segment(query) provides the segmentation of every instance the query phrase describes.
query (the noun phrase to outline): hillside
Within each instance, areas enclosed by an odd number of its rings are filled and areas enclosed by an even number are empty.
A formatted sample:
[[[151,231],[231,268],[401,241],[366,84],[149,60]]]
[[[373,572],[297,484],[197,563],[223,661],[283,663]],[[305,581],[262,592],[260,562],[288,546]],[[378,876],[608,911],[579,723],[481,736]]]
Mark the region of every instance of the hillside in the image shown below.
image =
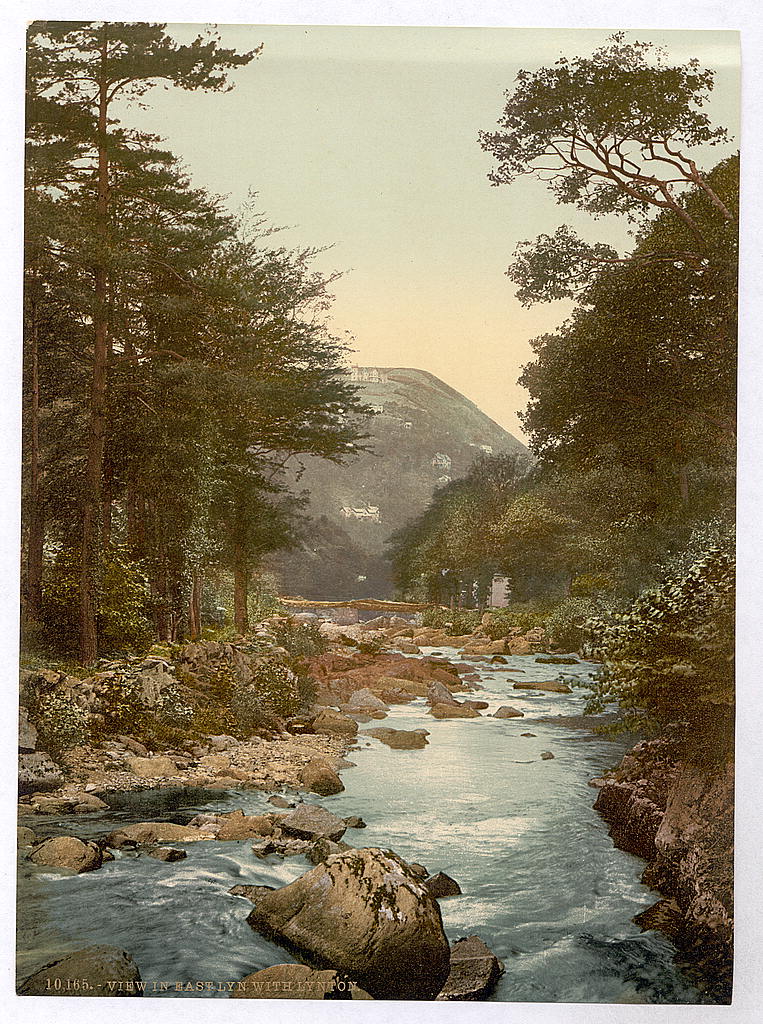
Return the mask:
[[[390,568],[384,557],[386,539],[415,515],[424,510],[437,487],[463,475],[482,452],[529,455],[524,445],[481,411],[473,402],[428,372],[416,369],[353,367],[353,378],[360,384],[363,401],[375,410],[366,427],[374,452],[363,454],[344,467],[318,459],[303,460],[304,471],[297,482],[295,473],[291,482],[295,490],[306,490],[310,493],[308,538],[299,550],[271,559],[271,566],[279,577],[281,593],[324,599],[393,595]]]

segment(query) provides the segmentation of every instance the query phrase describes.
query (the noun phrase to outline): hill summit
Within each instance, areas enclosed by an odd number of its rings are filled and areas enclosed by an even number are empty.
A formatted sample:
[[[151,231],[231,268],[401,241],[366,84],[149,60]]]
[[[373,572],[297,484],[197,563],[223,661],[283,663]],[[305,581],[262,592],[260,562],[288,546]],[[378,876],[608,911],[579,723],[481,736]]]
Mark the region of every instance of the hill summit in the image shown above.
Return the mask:
[[[316,458],[304,459],[302,476],[293,476],[292,487],[310,492],[308,512],[311,521],[300,549],[271,559],[282,593],[324,600],[393,596],[390,567],[384,556],[386,542],[391,535],[426,508],[436,489],[464,475],[479,455],[506,453],[530,457],[527,448],[459,392],[425,370],[353,366],[350,372],[372,414],[366,424],[372,450],[341,466]]]

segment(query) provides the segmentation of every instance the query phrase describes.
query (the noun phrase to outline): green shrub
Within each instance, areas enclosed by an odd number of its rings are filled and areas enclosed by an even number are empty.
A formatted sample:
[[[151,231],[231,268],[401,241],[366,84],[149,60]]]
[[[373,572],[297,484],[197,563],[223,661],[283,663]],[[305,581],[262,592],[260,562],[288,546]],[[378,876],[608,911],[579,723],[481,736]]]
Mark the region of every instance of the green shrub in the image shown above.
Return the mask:
[[[529,601],[527,602],[514,602],[505,608],[489,609],[491,616],[491,620],[488,625],[484,627],[486,634],[494,640],[506,638],[515,629],[519,629],[522,633],[539,626],[544,626],[547,618],[553,606],[549,602]]]
[[[104,718],[102,730],[105,735],[122,732],[133,733],[141,733],[147,724],[148,710],[142,703],[140,686],[137,681],[129,676],[116,673],[101,680],[99,696],[102,714]]]
[[[329,646],[328,640],[320,631],[319,624],[312,622],[299,622],[289,618],[288,620],[274,624],[272,632],[277,643],[286,649],[292,658],[307,658],[319,655],[325,652]]]
[[[240,683],[233,686],[230,699],[231,711],[240,728],[245,731],[252,731],[263,723],[263,719],[270,715],[286,717],[296,714],[301,708],[303,701],[300,692],[299,679],[289,666],[274,659],[265,659],[257,666],[253,681],[245,685]]]
[[[96,587],[96,615],[100,649],[104,652],[143,651],[152,643],[153,629],[148,617],[150,592],[147,578],[138,563],[132,562],[126,552],[115,548],[105,557]],[[77,556],[73,550],[65,548],[46,566],[43,581],[42,619],[44,632],[36,641],[57,650],[70,651],[78,635],[78,611],[79,569]]]
[[[594,612],[595,606],[590,598],[572,596],[563,601],[550,611],[543,624],[550,643],[565,650],[578,651],[582,648],[587,634],[586,625],[589,618]]]
[[[41,692],[37,691],[31,694],[27,708],[30,718],[38,732],[39,746],[46,751],[54,758],[58,758],[67,749],[87,743],[90,736],[88,725],[88,714],[62,692]]]
[[[157,704],[154,709],[155,717],[160,724],[167,727],[180,730],[186,729],[191,723],[194,712],[193,708],[185,702],[177,688],[173,685],[168,685],[161,693]]]
[[[626,610],[588,622],[591,637],[585,651],[603,662],[587,710],[597,713],[608,703],[617,702],[630,718],[646,728],[663,729],[670,725],[692,756],[704,758],[729,755],[733,741],[734,684],[733,671],[734,643],[734,554],[731,536],[713,525],[697,535],[687,551],[666,568],[661,584],[642,591]]]
[[[464,635],[475,631],[480,623],[481,614],[477,610],[469,609],[449,609],[437,607],[425,610],[422,614],[422,623],[425,627],[442,629],[454,636]]]

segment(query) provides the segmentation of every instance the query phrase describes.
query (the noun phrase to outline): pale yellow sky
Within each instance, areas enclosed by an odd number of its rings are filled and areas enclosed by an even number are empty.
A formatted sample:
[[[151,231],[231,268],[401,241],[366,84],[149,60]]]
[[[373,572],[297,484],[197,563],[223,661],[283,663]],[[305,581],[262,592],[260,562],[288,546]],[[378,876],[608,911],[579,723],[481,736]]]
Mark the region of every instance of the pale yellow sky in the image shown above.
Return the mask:
[[[129,114],[130,120],[165,137],[171,149],[184,160],[195,183],[228,196],[231,209],[237,209],[251,188],[258,192],[260,209],[276,224],[290,228],[279,237],[283,244],[333,247],[320,257],[320,269],[348,271],[335,286],[334,326],[338,333],[350,332],[360,364],[413,366],[428,370],[463,392],[509,431],[522,436],[517,414],[528,398],[515,381],[530,355],[529,339],[558,325],[569,307],[565,302],[522,309],[504,272],[516,243],[569,222],[587,237],[627,246],[625,226],[617,221],[594,221],[569,207],[559,207],[540,184],[527,180],[493,189],[485,178],[492,161],[477,144],[478,130],[493,128],[503,106],[503,95],[520,67],[533,69],[565,56],[589,53],[606,39],[608,31],[528,29],[475,29],[259,26],[219,26],[224,45],[249,49],[261,42],[266,45],[259,60],[235,74],[236,89],[224,95],[155,89],[148,98],[150,109]],[[632,32],[631,37],[659,42],[676,61],[695,56],[718,72],[710,113],[738,138],[738,35],[731,32]],[[171,25],[170,32],[183,42],[197,33],[198,25]],[[735,145],[700,155],[707,167],[734,150]]]

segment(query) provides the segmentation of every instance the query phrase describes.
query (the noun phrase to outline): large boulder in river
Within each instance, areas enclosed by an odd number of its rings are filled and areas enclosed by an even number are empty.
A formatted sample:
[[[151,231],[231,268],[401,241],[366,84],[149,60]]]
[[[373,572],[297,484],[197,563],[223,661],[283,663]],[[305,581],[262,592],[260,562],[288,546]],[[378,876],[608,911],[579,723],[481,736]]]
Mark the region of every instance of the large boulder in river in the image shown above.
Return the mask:
[[[114,946],[96,945],[81,950],[46,965],[25,980],[17,990],[20,996],[41,996],[45,995],[101,997],[118,996],[140,996],[144,993],[135,984],[141,982],[141,975],[135,962],[128,953]]]
[[[231,998],[282,999],[369,999],[373,998],[348,979],[333,970],[317,970],[301,964],[282,964],[269,967],[249,975],[237,983],[231,993]]]
[[[349,851],[331,857],[289,885],[260,897],[247,919],[252,928],[289,949],[316,967],[332,968],[350,977],[375,999],[433,1000],[444,984],[450,971],[450,953],[437,903],[403,861],[393,853],[371,848]]]
[[[464,718],[470,718],[481,717],[480,712],[467,705],[458,703],[451,704],[441,703],[436,703],[431,708],[429,712],[435,719]]]
[[[529,681],[519,680],[513,686],[514,689],[519,689],[538,690],[557,693],[568,694],[572,692],[571,687],[564,683],[558,680],[536,681]]]
[[[328,796],[342,792],[345,788],[338,775],[331,767],[322,760],[314,759],[303,768],[300,775],[301,782],[309,791],[322,796]]]
[[[319,805],[302,803],[294,811],[280,818],[278,823],[282,831],[286,834],[300,839],[313,840],[324,838],[337,841],[342,837],[347,827],[343,819],[339,818]]]
[[[399,730],[381,727],[364,730],[362,734],[372,736],[393,749],[421,749],[429,743],[426,738],[429,734],[425,729],[407,730]]]
[[[437,997],[441,1001],[486,999],[491,993],[504,970],[504,965],[476,935],[457,940],[453,945],[451,952],[451,970],[445,985]]]
[[[313,731],[318,734],[344,736],[355,736],[358,730],[357,723],[350,717],[330,707],[326,707],[317,715],[312,724]]]
[[[29,855],[29,860],[38,865],[67,869],[79,873],[91,871],[101,867],[103,860],[102,850],[94,843],[86,843],[74,836],[58,836],[50,838],[35,846]]]

